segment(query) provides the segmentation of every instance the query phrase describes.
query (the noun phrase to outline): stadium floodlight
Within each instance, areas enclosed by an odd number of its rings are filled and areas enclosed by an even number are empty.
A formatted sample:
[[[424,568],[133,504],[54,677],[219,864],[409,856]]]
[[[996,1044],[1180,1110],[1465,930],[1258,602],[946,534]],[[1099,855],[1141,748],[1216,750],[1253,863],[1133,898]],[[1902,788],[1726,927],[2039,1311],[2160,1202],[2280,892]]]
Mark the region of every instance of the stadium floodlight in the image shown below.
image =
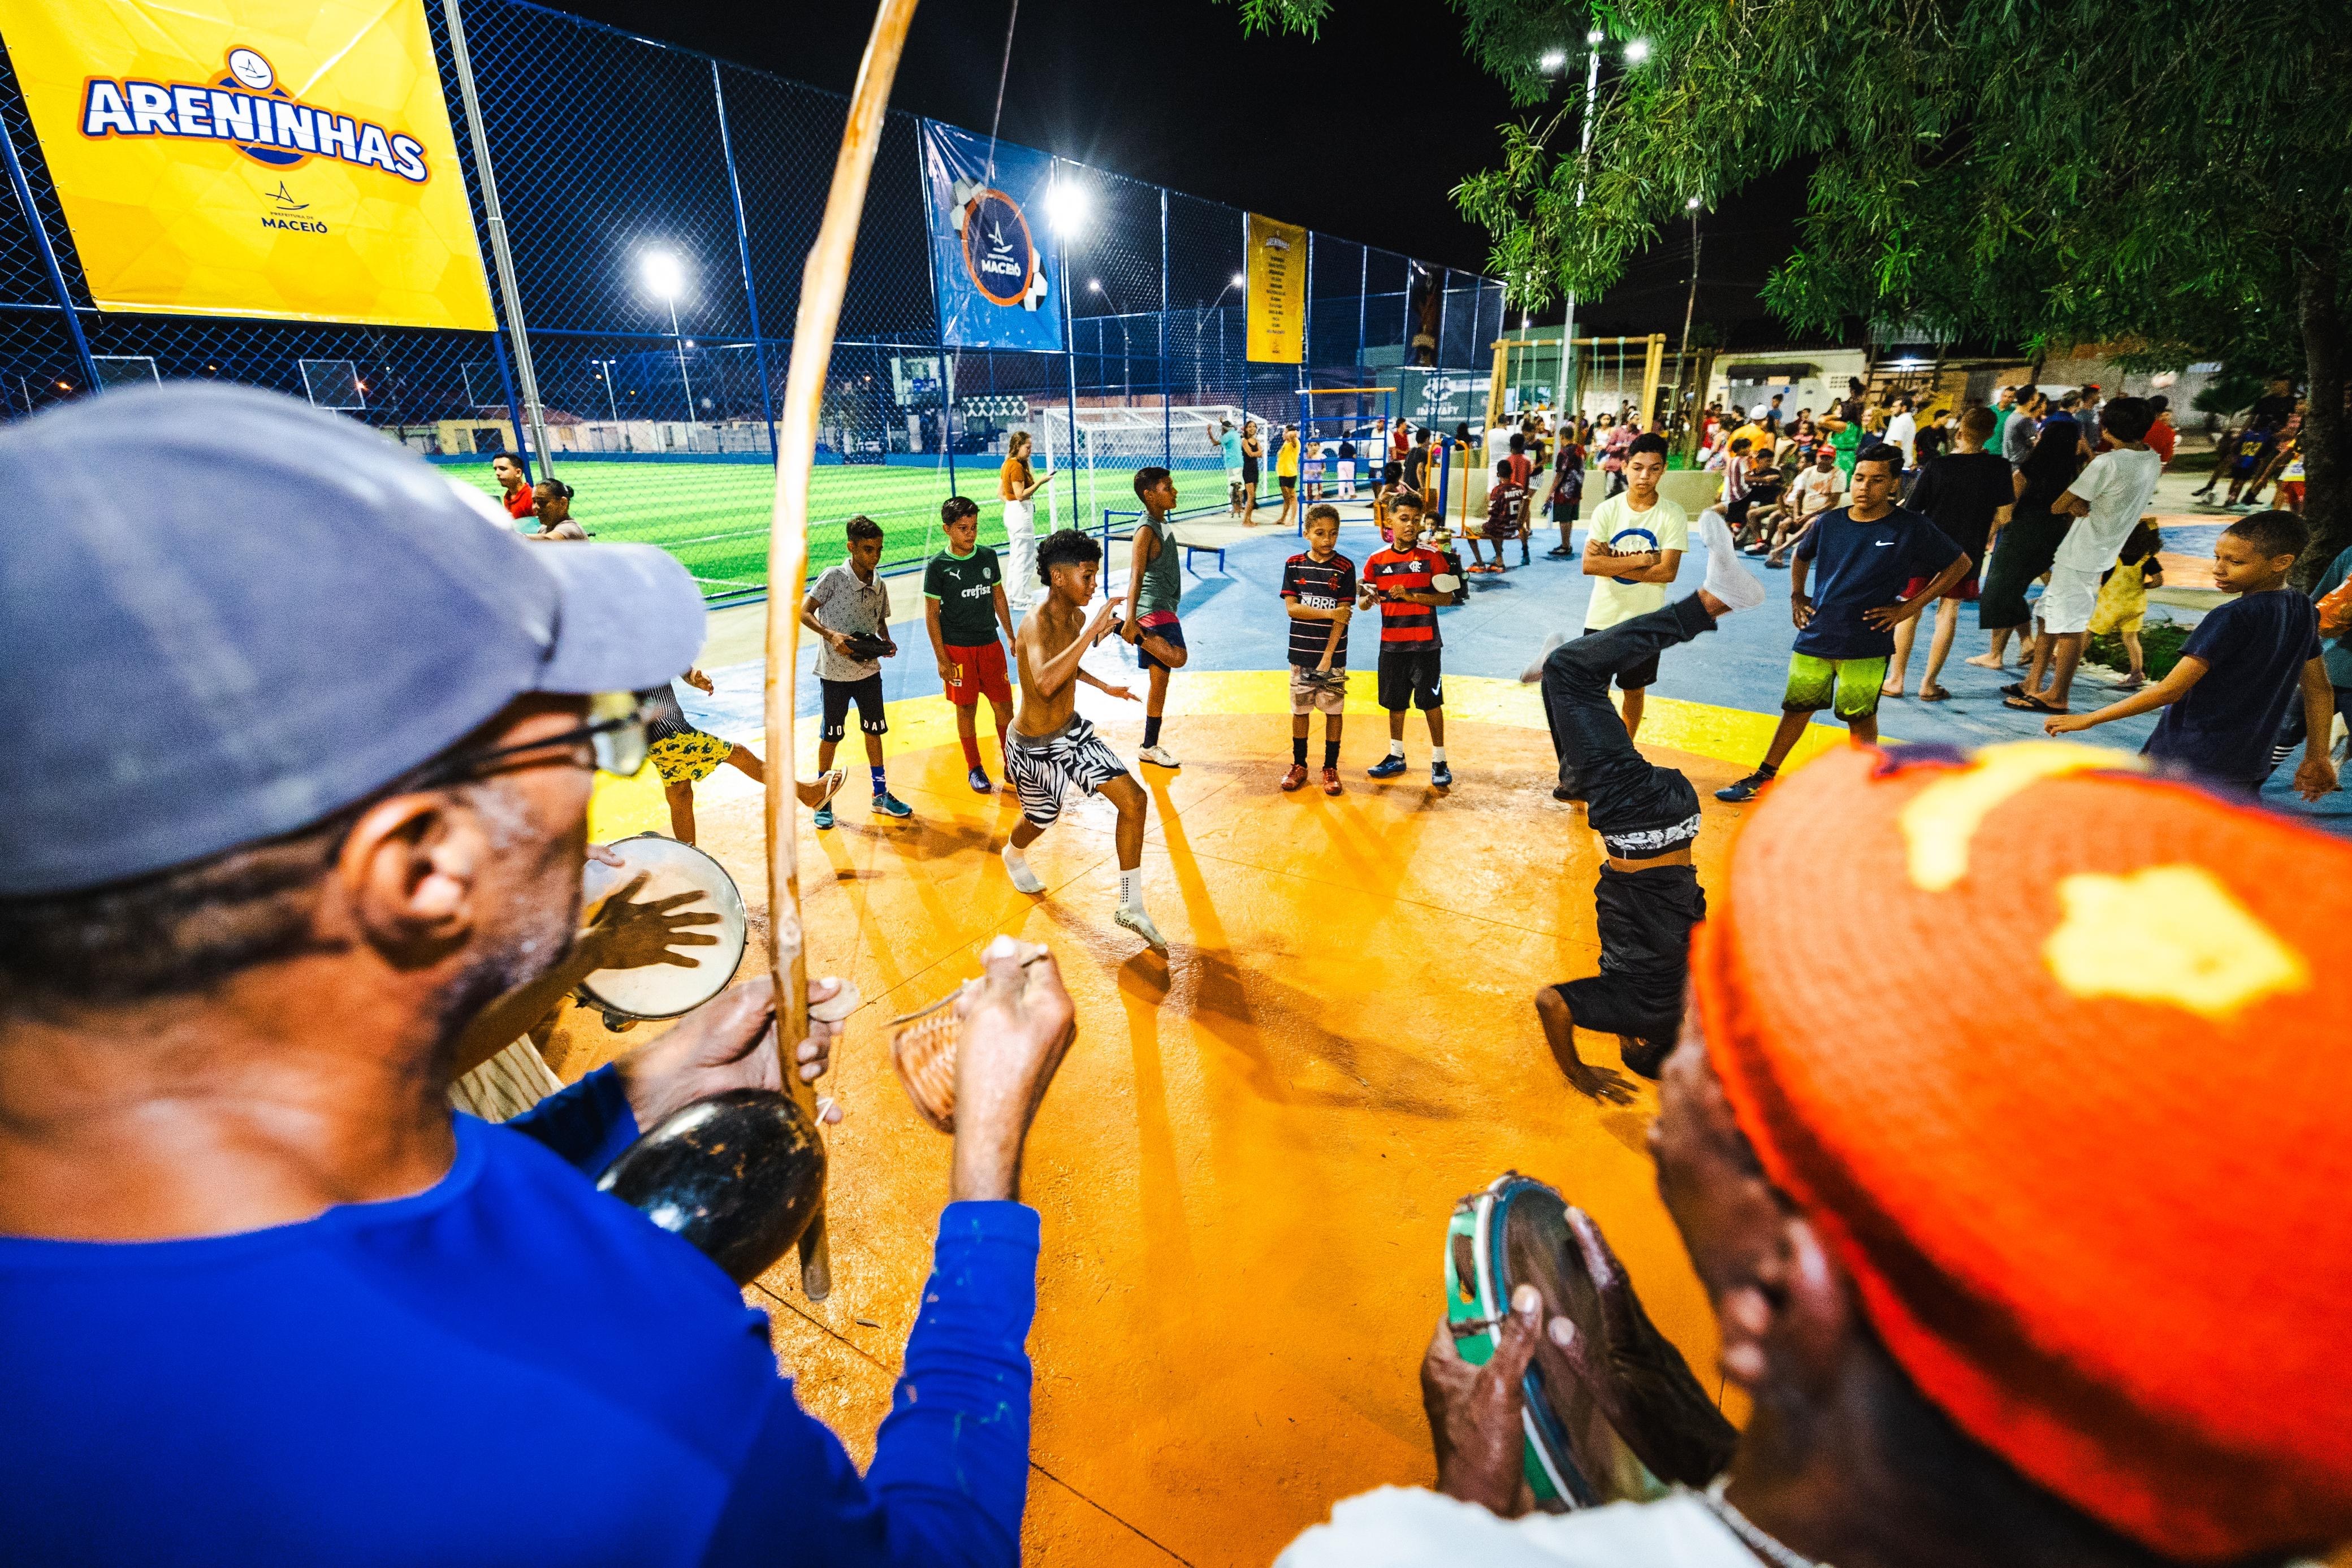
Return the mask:
[[[1103,287],[1099,279],[1089,279],[1088,286],[1090,291],[1099,293],[1103,291]]]
[[[1626,44],[1623,53],[1625,60],[1633,65],[1644,62],[1649,57],[1651,50],[1649,43],[1643,39],[1636,38]]]
[[[1246,286],[1245,277],[1243,273],[1237,272],[1232,276],[1229,286],[1234,287],[1243,287]]]
[[[1539,69],[1548,72],[1558,70],[1564,66],[1566,59],[1565,52],[1560,50],[1551,50],[1542,55],[1538,61]]]
[[[1086,215],[1086,199],[1084,191],[1074,183],[1066,183],[1057,179],[1048,188],[1045,202],[1048,215],[1057,232],[1066,235],[1075,233]]]
[[[684,267],[679,257],[673,252],[656,249],[645,252],[640,262],[642,278],[649,292],[667,300],[674,300],[682,290],[684,280]]]

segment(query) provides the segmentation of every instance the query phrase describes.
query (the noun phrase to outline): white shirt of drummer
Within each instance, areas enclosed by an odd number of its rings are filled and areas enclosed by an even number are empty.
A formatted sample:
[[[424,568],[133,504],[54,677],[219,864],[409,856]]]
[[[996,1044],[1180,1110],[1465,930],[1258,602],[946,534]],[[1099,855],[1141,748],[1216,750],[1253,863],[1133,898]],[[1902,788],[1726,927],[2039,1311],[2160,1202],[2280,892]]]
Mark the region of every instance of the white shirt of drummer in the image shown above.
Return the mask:
[[[1482,1508],[1427,1490],[1384,1487],[1336,1504],[1329,1522],[1309,1528],[1276,1559],[1276,1568],[1757,1568],[1758,1560],[1696,1497],[1685,1493],[1650,1503],[1622,1503],[1559,1515],[1535,1514],[1507,1521]]]

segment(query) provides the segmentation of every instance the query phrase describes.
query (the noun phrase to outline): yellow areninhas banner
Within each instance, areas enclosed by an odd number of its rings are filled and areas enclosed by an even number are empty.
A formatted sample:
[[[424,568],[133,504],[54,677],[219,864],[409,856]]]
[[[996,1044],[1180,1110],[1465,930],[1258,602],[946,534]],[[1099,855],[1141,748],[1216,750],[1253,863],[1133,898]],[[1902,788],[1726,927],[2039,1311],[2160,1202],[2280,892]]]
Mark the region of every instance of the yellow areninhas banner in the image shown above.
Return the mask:
[[[138,0],[0,0],[0,29],[67,217],[93,301],[100,309],[479,329],[494,328],[486,279],[424,12],[418,0],[214,0],[194,6]]]
[[[1303,362],[1307,277],[1307,237],[1306,229],[1252,214],[1248,217],[1246,360],[1250,361],[1297,364]]]

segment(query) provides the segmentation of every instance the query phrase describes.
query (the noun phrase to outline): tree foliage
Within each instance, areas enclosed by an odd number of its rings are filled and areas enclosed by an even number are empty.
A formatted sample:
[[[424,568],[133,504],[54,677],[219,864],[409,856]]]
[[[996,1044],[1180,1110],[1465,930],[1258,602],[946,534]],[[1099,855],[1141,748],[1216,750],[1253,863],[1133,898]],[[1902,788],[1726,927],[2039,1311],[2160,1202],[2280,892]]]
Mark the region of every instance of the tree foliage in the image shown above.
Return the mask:
[[[2294,370],[2311,391],[2311,511],[2328,549],[2352,540],[2344,409],[2352,313],[2352,31],[2344,8],[2294,0],[1452,0],[1475,54],[1531,111],[1503,130],[1498,163],[1463,181],[1456,199],[1492,235],[1492,265],[1521,306],[1600,294],[1622,277],[1694,194],[1709,205],[1762,174],[1793,164],[1809,181],[1797,248],[1770,273],[1765,300],[1792,326],[1835,331],[1855,321],[1895,327],[1904,340],[1986,339],[2025,348],[2094,343],[2121,345],[2131,366],[2151,369],[2221,358],[2242,369]],[[1612,57],[1588,165],[1576,152],[1587,29],[1607,34]],[[1305,27],[1326,15],[1325,0],[1238,0],[1259,26]],[[1644,64],[1623,66],[1619,46],[1638,37],[1651,47]],[[1560,84],[1538,67],[1550,50],[1570,61]]]
[[[2352,226],[2352,34],[2308,4],[2264,0],[2220,7],[2202,0],[1814,0],[1809,4],[1629,0],[1599,11],[1507,0],[1454,0],[1482,63],[1528,98],[1542,79],[1532,63],[1548,48],[1580,57],[1586,26],[1650,42],[1650,61],[1614,72],[1595,131],[1586,207],[1576,211],[1575,104],[1505,130],[1502,163],[1463,183],[1461,204],[1494,235],[1496,265],[1530,305],[1570,288],[1589,297],[1611,285],[1693,193],[1710,203],[1761,174],[1792,163],[1808,171],[1809,195],[1797,250],[1773,272],[1766,298],[1792,325],[1826,329],[1851,319],[1917,323],[1928,337],[1990,337],[2023,343],[2128,340],[2179,359],[2261,338],[2284,350],[2294,343],[2295,259],[2341,254]]]

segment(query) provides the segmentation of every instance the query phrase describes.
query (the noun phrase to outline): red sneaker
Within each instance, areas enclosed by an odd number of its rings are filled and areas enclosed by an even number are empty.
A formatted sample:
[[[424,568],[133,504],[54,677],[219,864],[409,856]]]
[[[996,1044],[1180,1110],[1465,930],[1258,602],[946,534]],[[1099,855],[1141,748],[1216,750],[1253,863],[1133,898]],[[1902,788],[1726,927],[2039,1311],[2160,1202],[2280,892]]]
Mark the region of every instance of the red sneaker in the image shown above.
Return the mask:
[[[1337,796],[1342,791],[1339,773],[1336,768],[1326,768],[1322,769],[1321,787],[1324,793],[1328,796]]]
[[[1308,773],[1305,765],[1294,763],[1282,780],[1281,788],[1286,793],[1299,789],[1307,781]]]

